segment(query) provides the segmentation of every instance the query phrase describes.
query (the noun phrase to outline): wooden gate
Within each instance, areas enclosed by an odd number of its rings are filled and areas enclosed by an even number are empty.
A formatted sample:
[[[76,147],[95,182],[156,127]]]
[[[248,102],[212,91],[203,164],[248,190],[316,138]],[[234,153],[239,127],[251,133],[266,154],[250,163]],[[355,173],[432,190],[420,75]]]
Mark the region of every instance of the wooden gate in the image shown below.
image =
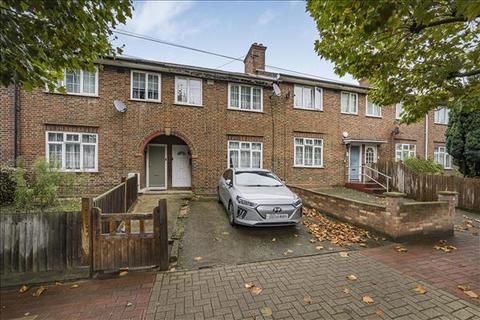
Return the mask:
[[[91,274],[97,271],[114,270],[125,268],[159,266],[161,270],[166,270],[168,266],[167,204],[165,199],[161,199],[152,213],[102,213],[101,209],[97,207],[91,208],[92,226],[91,240],[90,265]],[[107,231],[101,226],[108,225]],[[147,232],[145,228],[152,229],[152,232]]]

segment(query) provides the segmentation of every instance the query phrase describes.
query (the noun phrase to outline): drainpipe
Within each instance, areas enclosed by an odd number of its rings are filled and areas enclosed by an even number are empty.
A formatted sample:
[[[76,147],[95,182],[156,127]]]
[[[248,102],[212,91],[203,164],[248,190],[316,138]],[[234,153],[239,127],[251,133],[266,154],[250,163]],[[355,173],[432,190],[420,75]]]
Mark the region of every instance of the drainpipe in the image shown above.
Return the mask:
[[[425,117],[425,140],[424,142],[425,148],[424,147],[425,153],[424,156],[426,160],[428,157],[428,135],[429,127],[428,116],[428,112],[427,115]]]
[[[14,117],[13,121],[14,141],[13,140],[14,147],[14,151],[13,164],[16,168],[18,156],[18,138],[19,124],[18,126],[19,121],[20,103],[20,89],[16,83],[16,80],[14,84],[13,106],[13,113]]]

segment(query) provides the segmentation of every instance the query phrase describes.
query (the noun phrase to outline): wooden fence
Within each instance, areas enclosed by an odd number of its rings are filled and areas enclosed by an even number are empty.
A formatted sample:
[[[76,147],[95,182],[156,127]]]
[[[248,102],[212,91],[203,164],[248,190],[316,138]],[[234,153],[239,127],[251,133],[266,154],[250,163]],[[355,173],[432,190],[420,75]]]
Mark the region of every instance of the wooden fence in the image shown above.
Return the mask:
[[[446,190],[458,192],[458,207],[466,209],[480,211],[480,179],[466,178],[444,175],[429,175],[419,174],[413,171],[400,162],[386,161],[377,163],[378,170],[392,177],[392,187],[397,190],[404,193],[409,197],[419,201],[437,201],[437,192]]]
[[[81,237],[81,217],[80,212],[58,213],[0,213],[0,274],[4,275],[13,273],[30,272],[59,271],[73,268],[82,264]]]

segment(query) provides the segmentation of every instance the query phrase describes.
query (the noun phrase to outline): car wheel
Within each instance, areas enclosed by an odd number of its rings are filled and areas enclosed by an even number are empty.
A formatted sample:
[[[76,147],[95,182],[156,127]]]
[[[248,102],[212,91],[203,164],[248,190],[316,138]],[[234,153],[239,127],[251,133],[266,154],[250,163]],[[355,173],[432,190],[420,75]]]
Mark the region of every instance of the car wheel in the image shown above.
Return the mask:
[[[233,204],[230,200],[228,207],[228,215],[229,221],[232,226],[234,226],[236,225],[234,215],[234,209]]]
[[[222,203],[220,196],[219,188],[217,186],[217,201],[218,203]]]

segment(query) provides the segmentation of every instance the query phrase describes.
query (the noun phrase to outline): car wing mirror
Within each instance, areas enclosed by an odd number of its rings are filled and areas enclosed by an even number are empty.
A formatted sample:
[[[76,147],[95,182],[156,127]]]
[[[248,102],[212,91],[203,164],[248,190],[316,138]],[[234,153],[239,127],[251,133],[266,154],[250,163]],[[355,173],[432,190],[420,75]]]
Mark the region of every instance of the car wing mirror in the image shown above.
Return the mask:
[[[233,183],[232,180],[228,179],[226,179],[225,182],[228,187],[233,187]]]

